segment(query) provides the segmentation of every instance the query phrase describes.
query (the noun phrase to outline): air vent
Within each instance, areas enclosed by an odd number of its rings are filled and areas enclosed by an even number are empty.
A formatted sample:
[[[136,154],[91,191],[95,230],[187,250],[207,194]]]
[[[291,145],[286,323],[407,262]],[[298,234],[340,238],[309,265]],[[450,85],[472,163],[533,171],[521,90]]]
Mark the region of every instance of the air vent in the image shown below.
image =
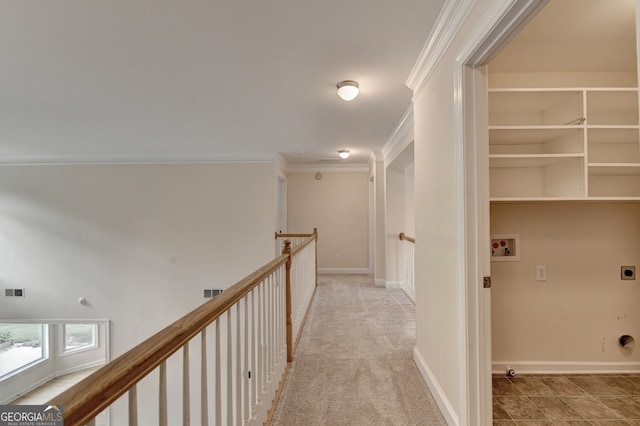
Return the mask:
[[[4,293],[5,297],[18,298],[24,298],[25,296],[25,290],[24,288],[16,289],[8,289],[8,288],[4,290]]]
[[[224,290],[218,289],[204,289],[204,298],[206,298],[210,299],[220,294]]]

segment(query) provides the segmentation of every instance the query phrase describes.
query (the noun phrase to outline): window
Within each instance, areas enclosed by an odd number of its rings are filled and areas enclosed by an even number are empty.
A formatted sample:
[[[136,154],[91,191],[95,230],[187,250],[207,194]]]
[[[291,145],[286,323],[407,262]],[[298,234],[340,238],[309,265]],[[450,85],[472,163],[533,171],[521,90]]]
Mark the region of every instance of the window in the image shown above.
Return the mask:
[[[40,361],[48,358],[47,329],[47,324],[19,323],[0,323],[0,378],[10,375]]]
[[[64,352],[75,351],[83,349],[87,349],[96,347],[96,340],[97,329],[96,324],[64,324]]]

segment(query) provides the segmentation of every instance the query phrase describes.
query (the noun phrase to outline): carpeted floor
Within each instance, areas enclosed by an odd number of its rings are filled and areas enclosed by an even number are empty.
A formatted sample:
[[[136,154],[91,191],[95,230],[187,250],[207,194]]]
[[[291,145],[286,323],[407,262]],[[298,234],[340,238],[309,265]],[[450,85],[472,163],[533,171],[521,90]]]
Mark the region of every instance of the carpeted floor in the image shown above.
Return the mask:
[[[415,308],[402,291],[374,287],[372,277],[356,275],[326,275],[319,277],[319,282],[296,353],[272,421],[272,425],[434,425],[446,425],[412,358],[412,351],[415,344]]]

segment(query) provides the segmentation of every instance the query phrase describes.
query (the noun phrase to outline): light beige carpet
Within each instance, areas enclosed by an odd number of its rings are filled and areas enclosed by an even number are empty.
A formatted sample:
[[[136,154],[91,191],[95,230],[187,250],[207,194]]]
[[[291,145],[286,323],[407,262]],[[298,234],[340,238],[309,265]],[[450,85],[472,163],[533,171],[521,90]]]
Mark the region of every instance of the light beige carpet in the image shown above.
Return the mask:
[[[271,425],[447,425],[413,361],[412,351],[415,344],[415,308],[402,291],[374,287],[372,277],[355,275],[327,275],[319,277],[319,282],[294,359]]]

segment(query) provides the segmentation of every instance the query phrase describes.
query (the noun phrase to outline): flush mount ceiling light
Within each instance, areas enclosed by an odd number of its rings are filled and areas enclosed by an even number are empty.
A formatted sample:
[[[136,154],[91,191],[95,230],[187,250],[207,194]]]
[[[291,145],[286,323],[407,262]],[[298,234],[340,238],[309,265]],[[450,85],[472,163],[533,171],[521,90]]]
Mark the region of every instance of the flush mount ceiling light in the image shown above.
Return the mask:
[[[340,150],[339,149],[338,154],[341,159],[347,159],[350,155],[350,151],[348,150]]]
[[[354,99],[359,93],[359,85],[356,81],[348,80],[338,82],[337,87],[337,92],[340,98],[346,101],[350,101]]]

